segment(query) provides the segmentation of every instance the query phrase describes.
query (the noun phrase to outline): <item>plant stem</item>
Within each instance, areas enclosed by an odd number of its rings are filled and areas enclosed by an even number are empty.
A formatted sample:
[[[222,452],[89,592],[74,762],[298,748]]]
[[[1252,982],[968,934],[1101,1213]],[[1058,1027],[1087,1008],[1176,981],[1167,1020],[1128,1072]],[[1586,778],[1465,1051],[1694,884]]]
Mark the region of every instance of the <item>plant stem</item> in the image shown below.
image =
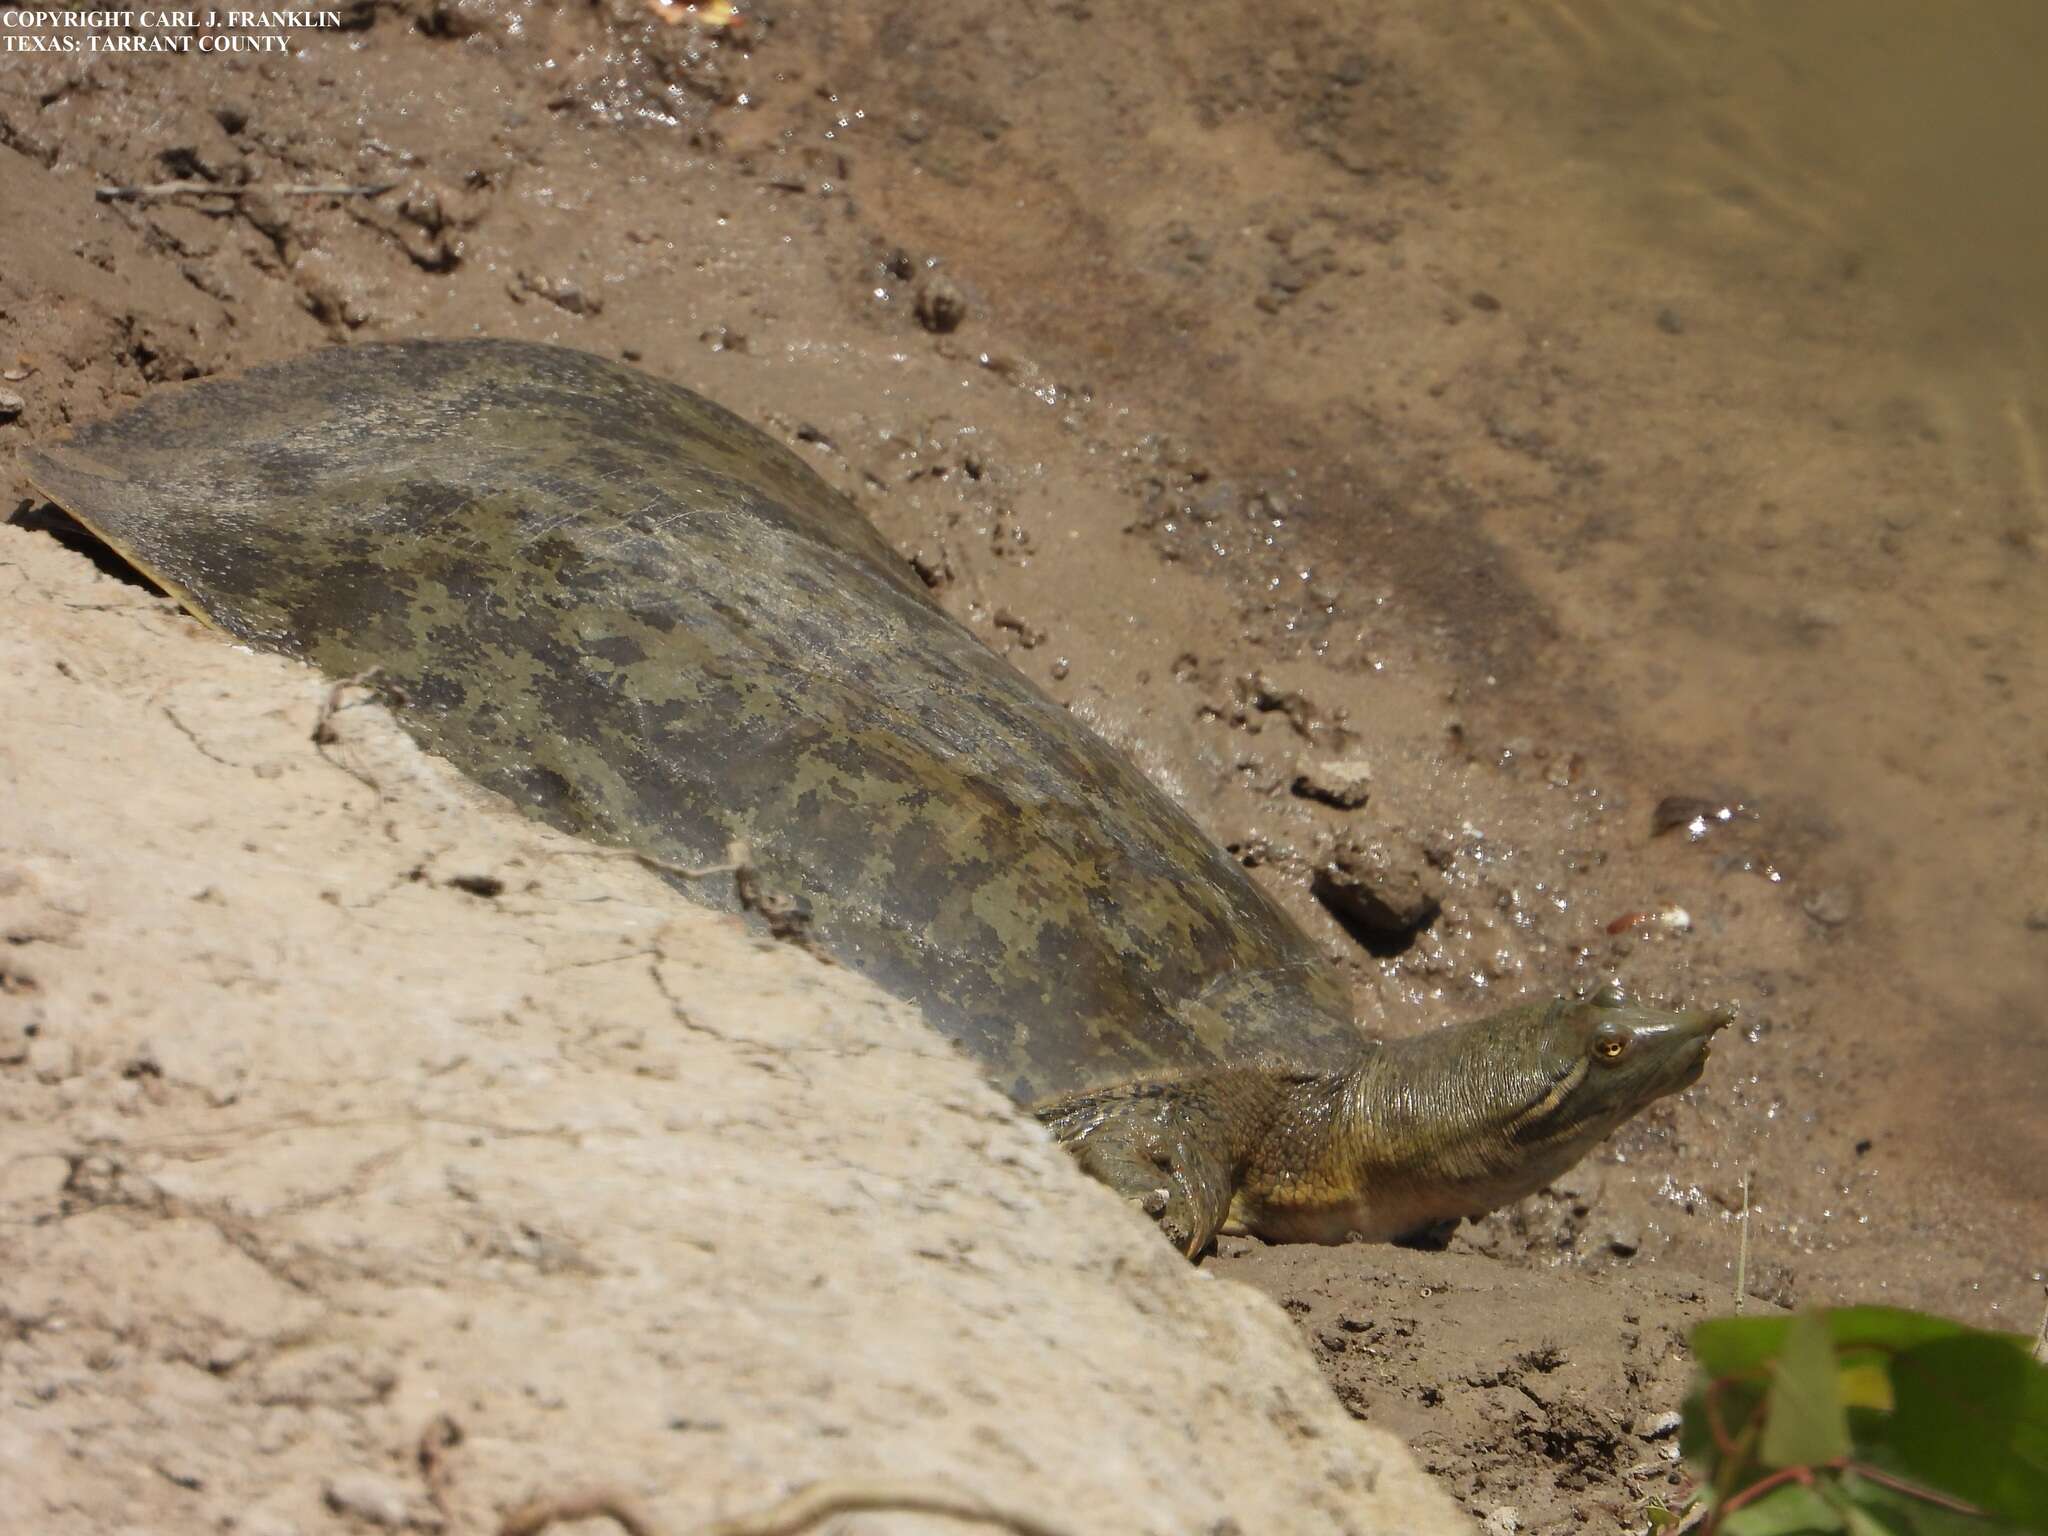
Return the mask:
[[[1739,1216],[1740,1236],[1734,1303],[1734,1310],[1739,1316],[1743,1309],[1745,1293],[1750,1231],[1750,1194],[1751,1170],[1745,1170],[1742,1187],[1742,1208]]]

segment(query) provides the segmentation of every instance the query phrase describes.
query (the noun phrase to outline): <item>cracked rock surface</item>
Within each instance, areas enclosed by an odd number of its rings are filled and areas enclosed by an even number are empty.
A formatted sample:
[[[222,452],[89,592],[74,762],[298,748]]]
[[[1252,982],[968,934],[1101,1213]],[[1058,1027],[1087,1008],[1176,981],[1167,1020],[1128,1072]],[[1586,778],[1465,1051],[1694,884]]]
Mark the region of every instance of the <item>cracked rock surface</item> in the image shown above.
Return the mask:
[[[908,1011],[850,975],[685,903],[639,866],[536,828],[417,751],[378,705],[344,698],[325,746],[310,739],[327,687],[312,671],[226,647],[166,602],[106,576],[44,536],[0,527],[0,580],[13,620],[0,637],[0,1327],[0,1502],[37,1532],[489,1530],[525,1499],[609,1483],[676,1533],[841,1476],[925,1479],[1086,1532],[1457,1530],[1463,1519],[1389,1434],[1349,1418],[1279,1309],[1247,1288],[1193,1271],[1084,1176]],[[863,1515],[845,1530],[936,1530],[916,1516]]]

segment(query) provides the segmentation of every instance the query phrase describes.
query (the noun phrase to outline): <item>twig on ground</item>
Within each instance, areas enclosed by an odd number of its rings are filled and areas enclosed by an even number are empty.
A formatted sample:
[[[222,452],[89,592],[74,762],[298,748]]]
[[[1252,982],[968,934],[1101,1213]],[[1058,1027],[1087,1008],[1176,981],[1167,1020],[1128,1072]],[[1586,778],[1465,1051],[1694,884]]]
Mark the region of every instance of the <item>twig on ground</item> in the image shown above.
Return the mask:
[[[1743,1311],[1746,1283],[1750,1229],[1750,1193],[1751,1171],[1745,1170],[1742,1186],[1742,1208],[1739,1216],[1740,1236],[1734,1304],[1734,1310],[1738,1315]]]
[[[350,688],[361,688],[400,703],[404,702],[404,695],[394,688],[371,688],[382,670],[375,666],[333,683],[324,696],[310,737],[322,757],[363,783],[382,801],[381,785],[367,772],[330,756],[327,749],[339,741],[338,733],[333,729],[333,719],[342,707],[343,693]]]
[[[635,848],[601,847],[558,850],[571,856],[631,859],[654,872],[685,880],[700,880],[723,874],[739,875],[743,871],[751,868],[749,846],[743,841],[736,840],[728,846],[726,861],[701,867],[692,867],[673,862]]]
[[[612,1489],[599,1488],[581,1490],[565,1496],[532,1500],[509,1513],[500,1525],[499,1536],[536,1536],[556,1523],[572,1523],[602,1516],[612,1519],[631,1536],[662,1536],[661,1531],[630,1498]]]
[[[794,944],[826,964],[833,963],[830,957],[817,947],[810,930],[814,917],[810,904],[801,895],[770,889],[762,884],[758,870],[750,863],[743,863],[734,873],[735,887],[742,909],[757,914],[765,923],[771,937]]]
[[[981,1499],[934,1484],[883,1480],[837,1480],[814,1484],[767,1508],[704,1526],[695,1536],[798,1536],[824,1520],[839,1515],[882,1512],[920,1514],[990,1526],[1018,1536],[1067,1536],[1061,1529],[1031,1515],[994,1506]],[[632,1536],[663,1536],[638,1503],[614,1489],[596,1488],[557,1498],[536,1499],[509,1514],[500,1527],[499,1536],[537,1536],[552,1525],[607,1515]]]
[[[817,946],[810,931],[814,916],[808,902],[800,895],[775,890],[763,885],[748,844],[740,839],[729,844],[725,861],[701,867],[685,866],[634,848],[573,849],[574,854],[630,858],[656,873],[691,882],[725,874],[733,876],[735,893],[741,910],[759,915],[773,938],[793,943],[826,964],[836,963]]]
[[[645,867],[657,872],[688,880],[700,880],[722,874],[733,874],[736,879],[752,869],[751,850],[745,840],[734,840],[728,845],[725,861],[697,868],[681,865],[638,850],[624,850]]]
[[[154,184],[98,187],[93,194],[99,202],[142,202],[162,200],[183,196],[213,196],[233,198],[258,195],[297,197],[374,197],[394,189],[398,182],[364,184],[268,184],[222,185],[196,180],[173,180]]]
[[[322,747],[333,744],[339,739],[332,725],[333,718],[342,707],[342,698],[346,690],[353,687],[373,691],[368,688],[380,675],[381,669],[375,666],[334,682],[325,694],[312,731],[312,741]]]

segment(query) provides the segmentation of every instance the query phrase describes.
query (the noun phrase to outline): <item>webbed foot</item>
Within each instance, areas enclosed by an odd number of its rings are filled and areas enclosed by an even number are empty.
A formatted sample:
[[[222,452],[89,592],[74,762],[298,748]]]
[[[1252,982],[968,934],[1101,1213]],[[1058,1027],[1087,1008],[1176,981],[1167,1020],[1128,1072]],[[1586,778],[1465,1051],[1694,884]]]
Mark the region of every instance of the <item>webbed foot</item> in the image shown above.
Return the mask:
[[[1188,1258],[1197,1258],[1209,1246],[1228,1215],[1235,1184],[1234,1170],[1213,1117],[1169,1088],[1145,1086],[1078,1095],[1038,1109],[1038,1116],[1076,1157],[1084,1169],[1153,1217],[1166,1237]]]

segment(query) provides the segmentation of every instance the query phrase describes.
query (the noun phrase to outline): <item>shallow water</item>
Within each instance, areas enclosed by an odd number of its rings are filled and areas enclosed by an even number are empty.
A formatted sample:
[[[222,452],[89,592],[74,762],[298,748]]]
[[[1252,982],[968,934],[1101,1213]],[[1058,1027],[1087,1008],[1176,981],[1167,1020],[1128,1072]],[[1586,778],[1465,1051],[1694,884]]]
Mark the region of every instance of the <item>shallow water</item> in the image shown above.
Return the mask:
[[[2048,11],[2022,0],[1944,8],[1896,0],[1663,4],[1553,0],[1487,15],[1442,11],[1438,44],[1483,83],[1493,116],[1467,147],[1526,246],[1513,267],[1531,308],[1563,314],[1592,296],[1658,322],[1642,331],[1621,422],[1647,440],[1614,446],[1610,476],[1633,512],[1627,525],[1564,538],[1507,509],[1488,521],[1526,581],[1552,598],[1629,728],[1673,775],[1754,801],[1777,823],[1845,962],[1832,1031],[1846,1072],[1890,1067],[1871,1099],[1922,1153],[1932,1200],[2010,1194],[2038,1218],[2036,1183],[2048,1161],[2048,1035],[2040,1002],[2048,985],[2048,730],[2042,719],[2048,607],[2042,543],[2048,503],[2048,204],[2032,190],[2048,135]]]
[[[1603,965],[1651,988],[1735,996],[1752,1009],[1752,1045],[1693,1101],[1668,1189],[1640,1173],[1644,1209],[1734,1211],[1745,1172],[1812,1294],[1904,1296],[1927,1305],[2032,1306],[2048,1245],[2048,1045],[2037,1022],[2048,962],[2048,870],[2042,850],[2043,422],[2033,371],[2048,301],[2024,166],[2048,110],[2026,90],[2044,24],[2020,5],[1981,8],[1963,25],[1930,8],[1569,5],[1488,10],[1278,2],[1273,7],[1082,8],[1030,25],[969,8],[839,39],[834,87],[884,125],[922,114],[900,176],[868,184],[864,214],[914,250],[939,251],[992,305],[970,348],[1026,346],[1046,399],[1106,401],[1076,432],[1167,427],[1105,468],[1166,510],[1131,525],[1180,568],[1217,577],[1239,622],[1180,612],[1141,583],[1069,474],[1041,517],[1051,545],[1007,575],[1012,600],[1058,622],[1098,725],[1183,770],[1176,787],[1227,841],[1247,828],[1298,855],[1270,884],[1296,896],[1316,852],[1289,811],[1184,773],[1207,752],[1249,790],[1276,743],[1185,740],[1181,695],[1145,693],[1143,652],[1117,636],[1171,630],[1156,663],[1196,678],[1274,664],[1352,715],[1390,776],[1362,823],[1375,836],[1473,824],[1555,903],[1548,934],[1497,920],[1504,877],[1477,872],[1435,953],[1355,966],[1366,1022],[1399,1032]],[[1648,836],[1649,808],[1665,795],[1704,795],[1756,814],[1694,852]],[[1618,905],[1677,897],[1692,906],[1692,937],[1661,949],[1603,942]],[[1053,530],[1098,552],[1092,568],[1055,573]],[[1688,1217],[1687,1264],[1720,1262],[1706,1219]],[[1465,753],[1524,761],[1499,782],[1464,775]],[[1582,872],[1584,837],[1607,849],[1604,875]],[[1594,786],[1607,831],[1577,820]]]
[[[1953,454],[1961,489],[2015,494],[2037,520],[2044,506],[2042,377],[2048,354],[2048,204],[2031,190],[2048,136],[2048,97],[2039,88],[2048,59],[2048,13],[2024,0],[1936,8],[1910,0],[1818,0],[1791,7],[1748,0],[1622,5],[1603,0],[1552,0],[1506,12],[1493,47],[1470,52],[1532,132],[1520,145],[1581,206],[1557,211],[1590,239],[1619,238],[1689,253],[1723,286],[1756,290],[1755,302],[1799,324],[1797,288],[1834,268],[1860,282],[1871,329],[1859,395],[1908,394]]]

